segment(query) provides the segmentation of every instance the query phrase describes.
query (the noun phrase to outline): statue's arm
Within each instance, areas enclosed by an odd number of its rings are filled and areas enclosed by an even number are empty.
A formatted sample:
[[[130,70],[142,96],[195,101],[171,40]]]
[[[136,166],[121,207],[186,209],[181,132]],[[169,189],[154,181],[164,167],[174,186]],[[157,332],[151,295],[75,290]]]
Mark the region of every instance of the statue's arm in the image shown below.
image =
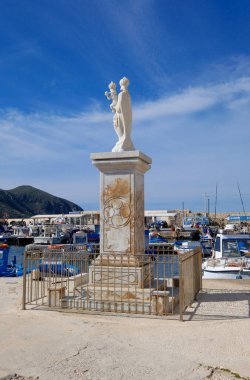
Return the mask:
[[[105,91],[105,95],[108,100],[109,100],[113,99],[111,97],[111,93],[110,93],[107,91]]]

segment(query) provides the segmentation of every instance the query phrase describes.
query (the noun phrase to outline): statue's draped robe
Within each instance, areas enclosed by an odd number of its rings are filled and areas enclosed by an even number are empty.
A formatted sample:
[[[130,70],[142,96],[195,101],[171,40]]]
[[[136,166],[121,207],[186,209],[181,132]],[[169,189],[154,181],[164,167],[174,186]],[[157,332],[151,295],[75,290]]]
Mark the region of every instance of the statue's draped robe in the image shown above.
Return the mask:
[[[115,108],[116,110],[115,126],[116,132],[119,138],[118,142],[113,149],[113,151],[124,151],[135,150],[130,136],[132,127],[132,119],[131,100],[129,92],[126,90],[121,92],[120,92],[118,96],[118,100]]]

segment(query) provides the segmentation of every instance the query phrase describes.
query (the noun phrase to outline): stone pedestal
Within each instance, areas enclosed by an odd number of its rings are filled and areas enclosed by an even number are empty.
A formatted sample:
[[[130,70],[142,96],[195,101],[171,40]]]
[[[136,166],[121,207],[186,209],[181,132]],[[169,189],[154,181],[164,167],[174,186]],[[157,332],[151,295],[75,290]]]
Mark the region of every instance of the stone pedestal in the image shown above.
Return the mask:
[[[86,302],[98,310],[131,310],[131,307],[145,312],[146,308],[148,313],[154,312],[152,308],[152,299],[154,298],[154,309],[156,310],[160,303],[158,299],[152,295],[154,280],[154,263],[149,255],[145,254],[144,232],[145,228],[144,219],[144,173],[150,169],[151,159],[139,151],[127,151],[125,152],[95,153],[91,155],[92,163],[100,170],[100,254],[93,262],[89,270],[89,283],[86,293]]]
[[[144,254],[144,173],[150,169],[151,159],[139,151],[128,151],[124,152],[95,153],[91,155],[92,163],[99,169],[100,173],[100,258],[102,261],[101,265],[128,266],[126,265],[141,266],[141,260],[140,256]],[[114,258],[112,264],[112,253]]]

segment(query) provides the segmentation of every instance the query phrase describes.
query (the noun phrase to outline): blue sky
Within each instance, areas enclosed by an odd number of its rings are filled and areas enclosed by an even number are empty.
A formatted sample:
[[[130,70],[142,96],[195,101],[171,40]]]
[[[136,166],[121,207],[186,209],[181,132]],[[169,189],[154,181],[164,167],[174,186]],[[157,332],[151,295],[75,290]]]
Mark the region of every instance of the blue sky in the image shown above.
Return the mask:
[[[237,182],[240,187],[245,209],[250,211],[250,21],[250,1],[245,0],[76,0],[0,0],[0,85],[1,189],[10,189],[20,185],[31,185],[74,202],[86,209],[99,209],[99,174],[90,161],[90,152],[110,152],[116,141],[109,104],[104,94],[111,79],[117,83],[125,74],[129,79],[133,110],[133,129],[132,136],[135,148],[152,157],[152,168],[145,176],[145,209],[167,209],[182,208],[182,203],[193,211],[205,211],[205,199],[210,198],[210,210],[214,212],[216,182],[218,186],[218,198],[217,211],[242,211]]]

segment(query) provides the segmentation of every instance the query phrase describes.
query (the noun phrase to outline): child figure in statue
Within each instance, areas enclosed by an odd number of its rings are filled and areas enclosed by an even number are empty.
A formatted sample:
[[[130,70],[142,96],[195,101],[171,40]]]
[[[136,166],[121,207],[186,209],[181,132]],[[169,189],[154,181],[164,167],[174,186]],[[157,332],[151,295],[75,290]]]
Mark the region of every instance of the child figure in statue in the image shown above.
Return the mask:
[[[109,85],[110,92],[106,91],[105,94],[108,100],[112,100],[112,104],[111,102],[110,107],[111,111],[115,113],[115,106],[117,103],[117,98],[118,100],[116,89],[116,85],[115,83],[111,81]]]
[[[110,101],[112,98],[112,102],[110,106],[111,110],[116,113],[115,114],[113,119],[114,127],[118,137],[118,141],[112,150],[113,152],[130,151],[135,149],[130,136],[132,128],[132,117],[131,100],[130,95],[127,89],[129,84],[129,80],[125,77],[119,81],[121,91],[117,98],[116,87],[115,82],[111,82],[109,85],[110,92],[105,91],[105,95]]]

